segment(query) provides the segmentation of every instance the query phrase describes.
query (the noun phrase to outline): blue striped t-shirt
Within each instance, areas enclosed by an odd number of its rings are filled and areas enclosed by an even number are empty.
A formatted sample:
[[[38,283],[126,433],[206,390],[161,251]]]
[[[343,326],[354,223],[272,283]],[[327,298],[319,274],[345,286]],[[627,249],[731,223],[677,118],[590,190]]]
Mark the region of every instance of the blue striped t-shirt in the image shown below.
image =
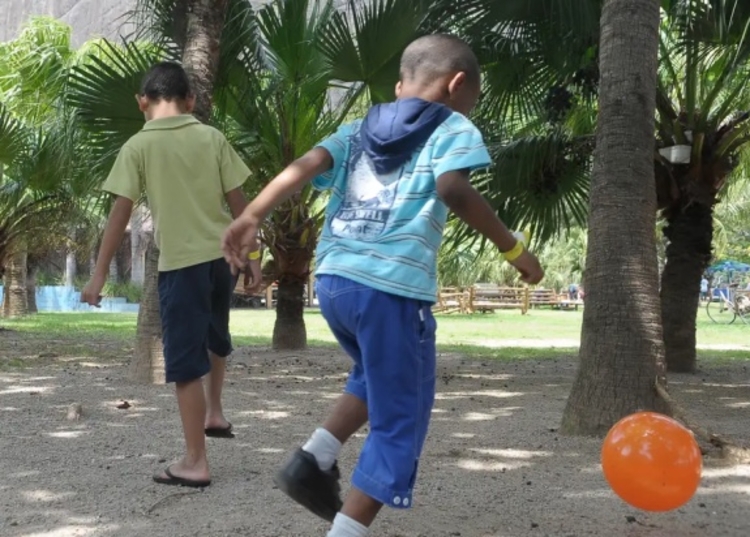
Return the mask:
[[[455,111],[432,134],[424,145],[416,150],[410,160],[396,171],[378,175],[369,157],[362,149],[360,138],[361,120],[340,127],[338,131],[319,145],[331,154],[333,161],[332,169],[313,180],[313,187],[322,190],[330,190],[331,195],[316,255],[317,274],[337,275],[388,293],[428,302],[435,302],[437,292],[436,259],[449,209],[437,195],[436,181],[439,176],[450,171],[489,167],[491,160],[480,133],[470,120]]]

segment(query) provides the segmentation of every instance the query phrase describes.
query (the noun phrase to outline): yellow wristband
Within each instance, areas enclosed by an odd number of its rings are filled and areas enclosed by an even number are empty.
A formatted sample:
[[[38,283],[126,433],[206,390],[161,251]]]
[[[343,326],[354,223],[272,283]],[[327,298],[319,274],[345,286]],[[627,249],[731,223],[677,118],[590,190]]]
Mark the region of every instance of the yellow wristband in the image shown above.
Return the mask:
[[[251,261],[260,259],[260,250],[256,250],[256,251],[249,252],[247,255],[248,260],[252,260]]]
[[[522,241],[517,241],[514,247],[510,250],[502,253],[507,262],[511,262],[515,261],[525,250],[524,245]]]

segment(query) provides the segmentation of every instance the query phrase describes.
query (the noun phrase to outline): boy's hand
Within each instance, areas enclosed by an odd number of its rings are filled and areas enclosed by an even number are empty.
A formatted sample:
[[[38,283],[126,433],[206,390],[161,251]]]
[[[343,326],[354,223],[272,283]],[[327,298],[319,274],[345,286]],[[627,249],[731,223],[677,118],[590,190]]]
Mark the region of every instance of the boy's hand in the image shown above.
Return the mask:
[[[520,256],[510,263],[512,265],[516,268],[521,275],[521,279],[528,284],[536,284],[540,282],[544,276],[544,272],[537,258],[533,254],[526,250],[524,250]]]
[[[222,249],[226,260],[232,268],[232,272],[236,275],[239,271],[243,271],[248,265],[248,253],[257,249],[258,241],[257,242],[258,227],[253,220],[243,215],[232,222],[225,232],[222,241]]]
[[[102,278],[94,276],[87,284],[83,290],[81,296],[80,301],[94,307],[100,307],[102,297],[101,295],[105,282],[106,281]]]

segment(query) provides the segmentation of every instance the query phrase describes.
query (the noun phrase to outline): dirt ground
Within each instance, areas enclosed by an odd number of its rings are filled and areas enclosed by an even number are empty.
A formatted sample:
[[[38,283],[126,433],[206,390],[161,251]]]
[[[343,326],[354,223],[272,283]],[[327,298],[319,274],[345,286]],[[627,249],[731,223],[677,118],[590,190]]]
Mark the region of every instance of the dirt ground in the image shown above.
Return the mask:
[[[0,335],[3,358],[35,354],[34,367],[0,369],[0,535],[8,537],[127,536],[195,536],[304,537],[325,535],[326,526],[274,489],[271,476],[281,461],[314,429],[344,385],[346,357],[326,350],[284,355],[264,349],[243,349],[233,358],[227,378],[226,411],[238,434],[234,440],[209,440],[214,485],[202,492],[154,485],[149,476],[179,454],[181,438],[174,398],[169,387],[133,386],[124,381],[125,367],[112,357],[125,358],[128,349],[100,347],[100,358],[72,358],[47,354],[55,342],[29,341],[27,336],[6,332]],[[750,536],[750,466],[728,467],[708,460],[701,489],[688,506],[667,514],[646,514],[627,507],[607,488],[598,463],[600,441],[559,436],[557,429],[575,369],[574,357],[543,361],[481,361],[443,354],[439,361],[438,395],[431,432],[422,463],[414,510],[384,512],[372,529],[372,536],[403,537],[648,536],[652,537]],[[673,395],[690,408],[693,417],[736,439],[750,442],[750,387],[746,362],[707,367],[699,376],[672,376]],[[347,478],[362,442],[361,436],[345,448],[340,464]],[[74,403],[82,405],[83,418],[70,422],[65,415]],[[127,409],[116,408],[123,400],[132,405]]]

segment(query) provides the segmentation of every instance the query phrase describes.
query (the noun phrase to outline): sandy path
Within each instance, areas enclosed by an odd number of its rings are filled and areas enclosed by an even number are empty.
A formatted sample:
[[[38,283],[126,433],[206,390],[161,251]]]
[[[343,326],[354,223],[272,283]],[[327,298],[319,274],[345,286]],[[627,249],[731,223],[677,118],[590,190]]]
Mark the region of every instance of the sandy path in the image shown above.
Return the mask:
[[[214,536],[285,537],[325,535],[325,525],[290,502],[270,483],[273,471],[291,449],[314,428],[342,387],[346,362],[342,356],[321,351],[292,355],[251,348],[237,354],[229,370],[226,408],[239,436],[234,440],[210,440],[214,485],[204,492],[190,492],[151,484],[150,475],[179,452],[180,434],[174,400],[168,387],[133,387],[122,380],[125,370],[120,364],[80,360],[66,363],[56,360],[42,368],[0,372],[0,474],[0,535],[32,537],[102,536]],[[609,491],[598,467],[599,440],[560,437],[556,431],[575,368],[572,357],[540,362],[530,361],[490,362],[443,355],[440,362],[438,399],[413,510],[406,512],[386,511],[373,528],[373,537],[675,536],[750,536],[750,467],[723,467],[709,463],[699,495],[685,507],[669,514],[647,515],[626,507]],[[750,386],[745,362],[713,367],[694,377],[672,377],[673,392],[701,419],[737,439],[750,440]],[[340,465],[348,477],[361,441],[359,437],[346,449]],[[70,403],[81,402],[85,417],[73,423],[64,419]],[[134,406],[120,411],[115,405],[124,398]]]

